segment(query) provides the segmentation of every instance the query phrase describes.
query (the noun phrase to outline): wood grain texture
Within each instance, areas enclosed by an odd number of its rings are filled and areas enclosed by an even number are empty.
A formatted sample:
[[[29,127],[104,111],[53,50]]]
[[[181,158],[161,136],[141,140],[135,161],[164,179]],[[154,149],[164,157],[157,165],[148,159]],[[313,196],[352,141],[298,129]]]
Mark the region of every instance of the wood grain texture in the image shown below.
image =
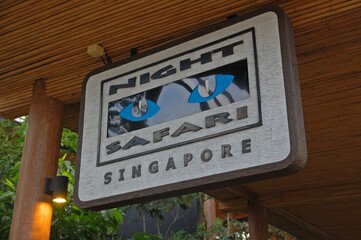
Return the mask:
[[[51,196],[44,193],[46,178],[56,176],[58,162],[60,141],[62,129],[63,109],[63,103],[45,95],[45,81],[39,80],[35,82],[29,117],[29,125],[22,156],[19,180],[17,185],[16,198],[11,227],[10,239],[49,239],[52,214],[52,205]]]
[[[267,240],[268,238],[268,228],[267,215],[266,210],[258,198],[251,198],[248,202],[248,219],[250,238],[252,240]]]
[[[345,200],[345,201],[349,198],[357,197],[361,197],[361,183],[355,183],[353,184],[342,185],[336,186],[338,185],[317,188],[313,188],[283,192],[275,192],[264,194],[259,195],[259,198],[263,205],[268,208],[277,207],[282,207],[307,204],[325,203],[326,204],[335,200]],[[251,192],[250,190],[244,187],[236,186],[238,187],[228,187],[227,190],[231,192],[235,193],[240,197],[233,198],[229,198],[224,200],[219,203],[219,210],[229,212],[236,211],[245,211],[247,206],[247,200],[256,194],[252,192],[252,195],[246,196],[237,189],[245,189],[249,192]],[[219,196],[209,191],[208,193],[214,196]]]
[[[302,239],[313,240],[335,240],[340,239],[327,232],[321,228],[303,219],[289,211],[283,208],[272,208],[267,210],[267,214],[269,221],[269,223],[281,229],[283,229]]]
[[[284,209],[292,214],[317,227],[337,239],[358,240],[360,237],[360,223],[361,209],[360,207],[361,197],[354,196],[346,199],[335,199],[326,203],[324,202],[310,204],[306,204],[290,206],[285,207]],[[330,224],[331,221],[335,222],[335,221],[339,224]]]
[[[264,0],[255,2],[248,0],[230,2],[225,0],[199,1],[139,1],[129,0],[120,2],[114,1],[91,1],[87,2],[75,1],[58,1],[47,2],[14,2],[2,1],[1,6],[1,24],[0,57],[1,73],[0,79],[2,83],[0,87],[0,115],[9,116],[15,116],[27,113],[31,95],[27,94],[24,102],[8,95],[21,90],[31,93],[31,85],[35,75],[40,76],[47,79],[47,93],[67,103],[79,102],[81,85],[86,73],[102,64],[100,60],[94,59],[86,55],[86,46],[97,42],[103,44],[114,60],[119,60],[129,56],[129,50],[133,47],[138,47],[140,52],[189,34],[204,26],[223,21],[229,14],[246,12],[270,3],[280,5],[287,13],[297,30],[311,29],[314,24],[344,13],[359,9],[361,3],[356,0],[349,1],[343,0],[324,1],[300,0],[287,1],[277,0]],[[318,37],[314,43],[326,40]],[[14,103],[8,102],[12,98]],[[318,35],[323,36],[321,31]]]

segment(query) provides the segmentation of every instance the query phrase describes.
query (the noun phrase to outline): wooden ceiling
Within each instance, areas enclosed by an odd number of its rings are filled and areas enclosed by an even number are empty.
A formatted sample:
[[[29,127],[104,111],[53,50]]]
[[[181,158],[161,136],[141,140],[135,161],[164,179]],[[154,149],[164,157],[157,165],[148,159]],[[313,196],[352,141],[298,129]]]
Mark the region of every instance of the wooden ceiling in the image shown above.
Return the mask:
[[[245,12],[267,4],[278,4],[284,9],[293,22],[297,37],[311,30],[309,26],[321,22],[334,15],[344,16],[347,12],[360,7],[361,2],[357,0],[353,1],[338,0],[326,1],[305,0],[301,1],[241,0],[171,0],[139,0],[65,1],[56,0],[52,1],[2,0],[0,6],[0,116],[11,117],[27,114],[31,95],[32,84],[36,79],[43,78],[47,80],[47,93],[68,104],[78,102],[81,89],[81,84],[86,74],[93,69],[102,65],[101,61],[90,57],[86,52],[86,47],[94,43],[98,43],[104,46],[114,61],[120,60],[129,56],[130,49],[136,47],[141,52],[164,43],[194,32],[198,29],[223,20],[230,14]],[[305,43],[299,43],[299,53],[306,51],[315,46],[314,40],[323,40],[318,37],[317,39],[307,39]]]
[[[149,0],[57,1],[39,1],[1,0],[0,5],[0,116],[10,118],[27,114],[30,101],[33,81],[40,78],[46,79],[47,87],[47,94],[67,104],[66,127],[77,129],[77,123],[81,85],[85,75],[93,69],[102,66],[102,62],[87,55],[86,47],[94,43],[100,43],[115,62],[128,57],[132,47],[142,52],[195,32],[199,29],[224,20],[231,14],[240,14],[268,4],[275,4],[281,6],[292,21],[294,29],[309,156],[305,168],[299,173],[291,176],[248,184],[220,190],[208,192],[222,201],[220,208],[224,211],[243,211],[247,199],[244,195],[245,190],[258,194],[273,214],[278,216],[288,214],[288,219],[301,219],[306,230],[313,233],[316,239],[358,239],[361,234],[361,136],[361,0],[296,0],[288,1],[256,0],[163,0],[153,1]],[[287,227],[275,219],[276,224]]]

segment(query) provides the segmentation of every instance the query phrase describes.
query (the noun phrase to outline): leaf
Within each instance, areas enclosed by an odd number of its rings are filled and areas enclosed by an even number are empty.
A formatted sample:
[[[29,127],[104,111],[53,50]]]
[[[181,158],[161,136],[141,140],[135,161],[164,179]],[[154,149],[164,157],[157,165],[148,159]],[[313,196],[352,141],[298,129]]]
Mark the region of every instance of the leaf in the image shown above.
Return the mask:
[[[110,213],[113,219],[114,219],[119,223],[123,223],[123,214],[120,210],[116,209],[112,209]]]
[[[60,160],[65,161],[67,154],[66,152],[63,156],[63,157],[60,158]]]
[[[8,191],[7,192],[1,193],[0,196],[0,200],[1,200],[14,195],[14,192]]]
[[[12,189],[14,191],[16,191],[16,189],[14,185],[9,179],[5,179],[5,185],[6,185]]]

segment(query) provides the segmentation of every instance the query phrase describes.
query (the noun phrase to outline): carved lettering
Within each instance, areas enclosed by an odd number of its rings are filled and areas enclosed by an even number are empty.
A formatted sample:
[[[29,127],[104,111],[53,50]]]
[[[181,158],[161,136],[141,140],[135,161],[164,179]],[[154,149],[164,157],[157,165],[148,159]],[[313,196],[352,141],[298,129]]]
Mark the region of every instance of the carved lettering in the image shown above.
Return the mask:
[[[136,178],[141,176],[141,165],[136,166],[138,167],[134,166],[132,168],[132,178]]]
[[[123,149],[128,149],[134,146],[139,145],[145,145],[149,143],[150,142],[142,138],[135,136],[125,145],[124,145]]]
[[[209,63],[207,62],[212,62],[212,52],[207,52],[200,55],[200,58],[193,60],[190,59],[190,58],[180,61],[180,70],[182,71],[191,68],[192,64],[199,62],[202,64]]]
[[[201,159],[203,162],[207,162],[212,158],[212,154],[213,155],[211,150],[210,149],[206,149],[202,151],[201,155]]]
[[[163,78],[176,73],[177,70],[172,65],[168,65],[168,66],[162,68],[151,75],[151,79],[158,79]]]
[[[221,146],[221,158],[231,157],[233,156],[230,151],[231,149],[231,145],[229,144],[225,144]]]
[[[119,172],[119,181],[124,181],[124,173],[125,169],[120,169]]]
[[[189,162],[193,159],[193,155],[191,153],[187,153],[186,155],[185,153],[183,159],[184,163],[184,167],[187,167]]]
[[[108,149],[107,154],[111,154],[121,149],[120,143],[121,142],[117,141],[115,142],[114,142],[110,144],[107,146],[106,147],[107,151]]]
[[[248,113],[247,106],[245,106],[243,107],[237,108],[237,119],[240,120],[248,117]]]
[[[158,142],[163,140],[161,139],[165,136],[169,135],[169,130],[170,130],[168,126],[167,128],[166,128],[153,132],[153,142]]]
[[[251,139],[244,139],[246,140],[242,140],[242,153],[250,153],[251,151]]]
[[[171,156],[168,160],[166,168],[166,172],[167,171],[172,168],[172,169],[176,169],[176,167],[174,161],[172,157]]]
[[[149,168],[149,172],[153,174],[157,173],[159,170],[158,165],[158,161],[154,161],[150,163]]]
[[[216,124],[216,122],[220,122],[225,124],[233,120],[230,118],[228,118],[230,114],[227,112],[223,112],[221,113],[216,114],[209,116],[208,115],[205,119],[205,127],[208,128],[214,127]]]
[[[193,124],[187,123],[187,122],[183,124],[182,123],[182,127],[181,125],[171,136],[173,137],[177,137],[181,134],[188,132],[195,132],[201,130],[202,128]]]
[[[107,172],[104,176],[104,184],[106,184],[106,185],[110,183],[111,183],[112,177],[112,172]]]

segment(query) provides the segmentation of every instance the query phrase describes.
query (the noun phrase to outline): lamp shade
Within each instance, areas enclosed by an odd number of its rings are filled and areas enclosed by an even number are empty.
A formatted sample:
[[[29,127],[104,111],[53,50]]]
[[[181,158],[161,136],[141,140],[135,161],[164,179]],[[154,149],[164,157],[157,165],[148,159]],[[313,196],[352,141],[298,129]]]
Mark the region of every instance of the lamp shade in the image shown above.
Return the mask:
[[[47,194],[52,195],[52,200],[57,203],[65,203],[66,201],[67,195],[68,177],[62,176],[58,176],[52,179],[48,178],[47,180],[45,192]]]

